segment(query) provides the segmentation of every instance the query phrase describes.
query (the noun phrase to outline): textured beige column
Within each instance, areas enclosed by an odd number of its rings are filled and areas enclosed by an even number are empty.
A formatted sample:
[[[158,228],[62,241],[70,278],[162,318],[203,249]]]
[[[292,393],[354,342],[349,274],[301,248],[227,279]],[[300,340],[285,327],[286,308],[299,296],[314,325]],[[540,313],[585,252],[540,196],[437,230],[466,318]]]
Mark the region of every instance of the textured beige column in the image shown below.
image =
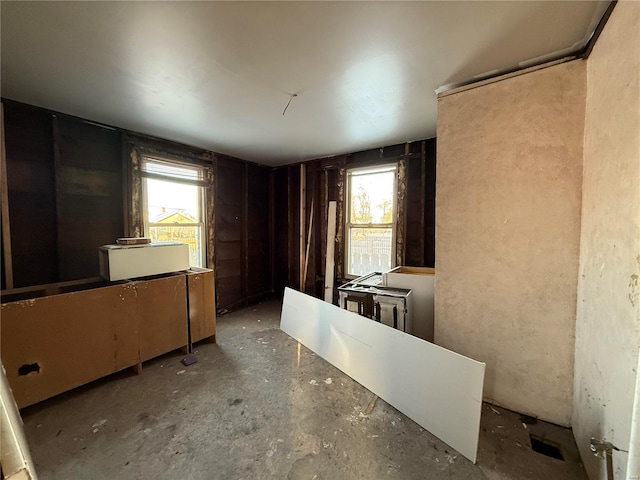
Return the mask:
[[[574,61],[440,98],[438,105],[438,148],[437,157],[435,343],[487,364],[484,394],[488,401],[562,425],[570,424],[572,409],[574,342],[580,223],[586,71],[584,61]]]
[[[613,452],[615,479],[634,478],[624,476],[630,458],[637,454],[638,443],[631,442],[633,409],[640,340],[640,3],[622,1],[617,4],[587,62],[587,90],[585,130],[581,244],[576,332],[576,357],[573,431],[590,479],[605,479],[604,463],[589,453],[589,438],[594,437],[605,440],[630,453]]]

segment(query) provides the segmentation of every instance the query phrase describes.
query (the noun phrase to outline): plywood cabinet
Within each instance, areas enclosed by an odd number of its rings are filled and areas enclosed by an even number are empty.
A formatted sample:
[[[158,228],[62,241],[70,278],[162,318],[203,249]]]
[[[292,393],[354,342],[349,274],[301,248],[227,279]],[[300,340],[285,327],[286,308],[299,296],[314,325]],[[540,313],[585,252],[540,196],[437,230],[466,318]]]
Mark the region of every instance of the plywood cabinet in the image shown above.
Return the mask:
[[[116,285],[7,303],[1,305],[1,354],[7,377],[17,404],[21,408],[38,402],[101,377],[138,364],[139,360],[138,345],[139,338],[135,289],[131,283]]]
[[[133,366],[139,367],[142,362],[188,345],[188,322],[191,321],[192,341],[207,339],[215,341],[215,304],[213,270],[194,269],[187,272],[114,283],[94,279],[91,283],[73,282],[3,292],[0,322],[0,352],[10,386],[20,409],[94,380]]]
[[[139,329],[140,360],[143,362],[167,352],[186,346],[188,341],[187,322],[187,306],[186,277],[183,273],[147,280],[139,280],[133,281],[137,295],[137,314]]]
[[[215,342],[215,338],[216,326],[214,278],[213,270],[193,267],[186,274],[189,304],[189,317],[191,332],[191,338],[192,342],[196,342],[206,339]]]

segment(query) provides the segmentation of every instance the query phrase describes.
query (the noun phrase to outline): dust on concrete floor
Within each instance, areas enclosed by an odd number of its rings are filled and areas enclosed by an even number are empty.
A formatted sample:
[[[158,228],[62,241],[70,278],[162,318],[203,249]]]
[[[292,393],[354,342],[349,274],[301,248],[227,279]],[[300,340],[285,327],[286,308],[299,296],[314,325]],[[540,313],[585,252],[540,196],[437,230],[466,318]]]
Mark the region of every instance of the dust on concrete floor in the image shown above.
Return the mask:
[[[365,414],[373,394],[279,330],[280,303],[272,301],[219,317],[216,344],[197,344],[198,363],[185,368],[180,362],[184,355],[175,352],[145,363],[141,376],[125,371],[23,410],[25,429],[39,477],[46,479],[297,479],[489,479],[586,479],[570,431],[544,422],[526,425],[517,413],[483,404],[478,462],[476,466],[380,399],[369,416]],[[533,452],[530,446],[529,433],[560,444],[565,461]]]

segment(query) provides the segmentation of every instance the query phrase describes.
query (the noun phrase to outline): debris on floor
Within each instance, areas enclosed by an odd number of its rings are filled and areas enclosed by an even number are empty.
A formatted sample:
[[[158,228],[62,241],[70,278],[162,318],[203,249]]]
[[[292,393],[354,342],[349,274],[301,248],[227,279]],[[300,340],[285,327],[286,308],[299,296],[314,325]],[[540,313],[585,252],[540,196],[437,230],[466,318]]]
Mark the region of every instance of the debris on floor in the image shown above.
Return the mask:
[[[145,364],[145,376],[134,376],[124,372],[23,410],[24,426],[39,477],[52,480],[76,478],[108,479],[135,478],[207,480],[214,477],[254,479],[281,478],[351,479],[362,478],[480,480],[494,479],[509,480],[586,480],[570,430],[540,421],[524,430],[518,413],[483,402],[478,463],[473,464],[379,398],[373,403],[373,394],[304,347],[300,347],[301,364],[297,365],[298,342],[279,332],[280,302],[271,302],[260,305],[260,325],[251,309],[238,310],[219,320],[217,328],[219,343],[199,346],[198,375],[182,375],[177,390],[174,379],[166,374],[181,369],[180,360],[185,354],[173,353]],[[530,445],[529,433],[559,443],[564,461],[534,451]],[[277,349],[277,355],[254,340],[259,335]],[[318,389],[304,388],[313,378]],[[88,435],[87,424],[100,432]],[[146,412],[143,423],[139,412]]]
[[[369,402],[369,403],[364,413],[365,416],[369,416],[372,412],[378,399],[378,396],[374,394]]]
[[[189,366],[193,364],[197,363],[198,360],[196,356],[192,354],[187,354],[181,361],[181,363],[185,366]]]
[[[106,424],[107,420],[105,419],[103,419],[97,422],[92,425],[93,433],[96,433]]]

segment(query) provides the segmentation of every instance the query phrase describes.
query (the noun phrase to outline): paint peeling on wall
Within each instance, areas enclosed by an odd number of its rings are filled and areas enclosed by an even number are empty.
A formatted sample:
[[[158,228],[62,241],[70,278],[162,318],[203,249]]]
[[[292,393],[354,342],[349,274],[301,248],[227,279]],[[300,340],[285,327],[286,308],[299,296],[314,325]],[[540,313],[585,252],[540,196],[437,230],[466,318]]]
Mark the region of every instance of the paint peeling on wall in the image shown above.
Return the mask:
[[[140,172],[140,156],[138,151],[131,146],[129,154],[130,161],[129,170],[130,196],[128,197],[130,202],[130,211],[127,236],[132,237],[142,237],[142,224],[141,200],[142,190]]]
[[[338,197],[336,209],[337,217],[336,240],[335,257],[337,260],[335,265],[336,277],[340,279],[344,278],[344,258],[345,254],[344,245],[344,220],[345,198],[345,192],[346,170],[343,166],[339,170],[339,179],[337,184],[338,188]]]
[[[638,303],[640,296],[640,288],[638,280],[639,278],[638,274],[632,274],[630,279],[629,286],[630,291],[629,295],[629,301],[634,308]]]
[[[609,442],[630,453],[613,452],[615,478],[636,478],[627,469],[634,458],[632,432],[634,401],[640,339],[640,257],[640,197],[637,192],[640,179],[640,61],[640,2],[618,2],[587,61],[587,81],[583,173],[583,188],[580,261],[575,342],[575,379],[572,427],[585,468],[591,479],[605,478],[604,462],[590,453],[589,442],[592,437]],[[597,363],[600,374],[594,375],[592,363]]]
[[[407,184],[407,162],[404,158],[398,161],[397,178],[397,201],[396,230],[396,266],[400,266],[405,265],[405,244],[406,236],[405,232],[406,218]]]
[[[207,230],[207,268],[214,269],[215,263],[215,235],[214,237],[215,228],[215,175],[213,171],[215,164],[214,166],[206,170],[206,181],[207,183],[206,194]]]

